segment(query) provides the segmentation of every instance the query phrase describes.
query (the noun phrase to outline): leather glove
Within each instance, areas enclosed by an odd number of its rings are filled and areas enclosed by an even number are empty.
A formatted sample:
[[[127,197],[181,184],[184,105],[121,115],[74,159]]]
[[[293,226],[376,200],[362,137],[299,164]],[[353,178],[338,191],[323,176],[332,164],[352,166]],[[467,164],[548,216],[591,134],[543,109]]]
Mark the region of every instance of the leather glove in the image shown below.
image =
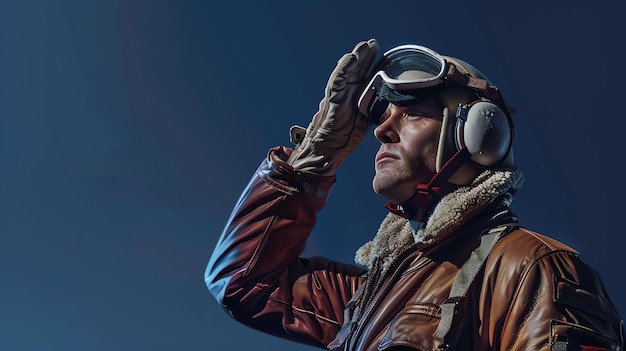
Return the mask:
[[[378,44],[374,38],[357,44],[352,52],[345,54],[338,62],[327,83],[324,96],[319,105],[319,109],[306,130],[299,126],[293,126],[290,131],[291,141],[297,145],[286,162],[295,168],[302,171],[310,171],[320,175],[333,175],[336,170],[363,139],[371,123],[358,110],[357,101],[371,66],[378,52]]]

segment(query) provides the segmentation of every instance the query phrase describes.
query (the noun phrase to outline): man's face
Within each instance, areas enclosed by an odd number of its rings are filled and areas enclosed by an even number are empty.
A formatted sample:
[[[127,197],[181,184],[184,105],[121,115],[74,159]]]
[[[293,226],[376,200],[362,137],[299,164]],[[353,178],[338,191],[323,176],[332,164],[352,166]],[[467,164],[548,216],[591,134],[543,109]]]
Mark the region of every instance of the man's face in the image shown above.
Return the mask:
[[[429,182],[436,172],[436,160],[439,136],[442,125],[442,109],[435,98],[429,98],[415,105],[402,107],[390,104],[382,118],[380,124],[374,131],[375,137],[382,143],[375,159],[375,175],[373,181],[373,189],[392,203],[402,204],[414,194],[417,184]]]

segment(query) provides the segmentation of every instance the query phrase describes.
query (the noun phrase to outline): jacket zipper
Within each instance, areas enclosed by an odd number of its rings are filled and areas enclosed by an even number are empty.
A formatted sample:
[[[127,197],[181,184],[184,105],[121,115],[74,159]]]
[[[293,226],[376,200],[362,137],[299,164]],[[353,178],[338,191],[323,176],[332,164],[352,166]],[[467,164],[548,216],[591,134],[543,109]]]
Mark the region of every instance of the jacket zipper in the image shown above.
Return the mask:
[[[400,256],[398,260],[390,268],[385,275],[377,277],[376,282],[372,289],[366,289],[366,293],[359,309],[359,316],[357,319],[357,327],[351,335],[347,339],[345,345],[349,345],[356,336],[357,341],[361,337],[365,323],[379,302],[386,294],[379,294],[378,292],[384,287],[385,291],[389,290],[395,280],[402,275],[403,269],[400,269],[421,252],[410,249],[405,254],[405,257]],[[373,273],[380,274],[381,265],[378,260]],[[390,272],[393,272],[389,279],[385,279],[386,274]]]

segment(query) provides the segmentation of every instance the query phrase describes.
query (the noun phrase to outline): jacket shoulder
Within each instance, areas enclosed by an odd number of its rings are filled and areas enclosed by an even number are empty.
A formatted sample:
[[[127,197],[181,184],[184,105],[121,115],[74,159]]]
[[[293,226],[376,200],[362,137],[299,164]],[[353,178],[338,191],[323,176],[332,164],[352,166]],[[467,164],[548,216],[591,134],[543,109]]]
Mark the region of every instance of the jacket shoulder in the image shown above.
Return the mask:
[[[554,239],[526,229],[521,228],[512,231],[497,243],[486,263],[483,289],[490,289],[492,295],[486,294],[484,290],[482,294],[492,296],[491,313],[504,319],[504,329],[516,331],[503,338],[504,344],[511,345],[525,341],[516,338],[520,335],[535,335],[539,337],[536,341],[543,345],[547,339],[555,347],[570,344],[570,346],[583,345],[595,350],[608,350],[623,349],[623,322],[608,296],[599,276],[583,259],[577,251]],[[528,344],[525,349],[535,349]]]
[[[549,254],[559,252],[576,256],[580,256],[576,250],[557,240],[548,236],[523,228],[519,228],[512,231],[507,235],[500,239],[496,246],[494,247],[493,252],[496,256],[502,255],[506,255],[509,260],[517,258],[528,263]]]
[[[512,231],[498,241],[489,255],[485,264],[485,283],[496,286],[501,290],[506,291],[507,296],[514,296],[519,287],[531,276],[540,275],[542,280],[552,282],[554,274],[559,275],[563,274],[571,278],[577,276],[581,273],[586,276],[590,274],[590,268],[586,265],[577,251],[553,238],[523,228],[519,228]]]

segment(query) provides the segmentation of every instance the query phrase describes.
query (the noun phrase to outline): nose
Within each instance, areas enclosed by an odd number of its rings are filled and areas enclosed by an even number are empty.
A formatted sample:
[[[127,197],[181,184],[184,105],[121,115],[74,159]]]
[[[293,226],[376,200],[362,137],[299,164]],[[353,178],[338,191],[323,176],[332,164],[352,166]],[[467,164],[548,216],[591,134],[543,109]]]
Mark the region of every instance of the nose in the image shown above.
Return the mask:
[[[400,138],[398,132],[396,122],[396,116],[392,115],[387,118],[382,120],[380,124],[374,130],[374,136],[382,143],[394,143],[399,142]]]

